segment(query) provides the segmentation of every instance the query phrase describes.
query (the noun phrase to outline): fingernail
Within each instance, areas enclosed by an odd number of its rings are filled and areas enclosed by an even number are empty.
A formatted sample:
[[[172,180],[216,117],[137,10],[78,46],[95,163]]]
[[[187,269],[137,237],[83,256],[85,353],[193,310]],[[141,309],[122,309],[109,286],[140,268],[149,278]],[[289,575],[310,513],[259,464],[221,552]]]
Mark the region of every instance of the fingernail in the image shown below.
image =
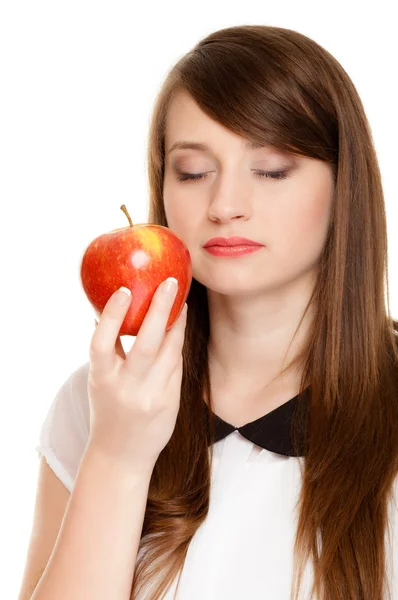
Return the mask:
[[[176,279],[173,277],[169,277],[166,281],[164,285],[164,289],[165,293],[174,293],[177,289],[178,284],[177,279]]]
[[[131,292],[128,288],[124,287],[120,287],[116,295],[116,299],[117,303],[121,306],[125,306],[130,302],[131,298]]]

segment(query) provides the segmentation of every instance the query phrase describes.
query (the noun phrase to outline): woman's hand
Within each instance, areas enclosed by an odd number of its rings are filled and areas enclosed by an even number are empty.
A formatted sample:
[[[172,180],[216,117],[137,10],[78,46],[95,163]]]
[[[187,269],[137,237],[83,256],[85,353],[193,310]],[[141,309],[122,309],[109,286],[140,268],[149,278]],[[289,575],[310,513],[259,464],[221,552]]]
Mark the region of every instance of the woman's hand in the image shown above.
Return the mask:
[[[126,357],[120,341],[119,332],[132,298],[120,289],[112,295],[105,306],[92,338],[90,348],[90,364],[88,382],[88,391],[90,406],[90,433],[89,444],[100,450],[106,455],[131,466],[153,469],[159,455],[167,444],[174,430],[179,409],[183,366],[182,351],[185,335],[187,305],[185,305],[178,318],[169,331],[165,330],[177,289],[170,292],[165,291],[166,282],[161,283],[155,293],[132,348]]]

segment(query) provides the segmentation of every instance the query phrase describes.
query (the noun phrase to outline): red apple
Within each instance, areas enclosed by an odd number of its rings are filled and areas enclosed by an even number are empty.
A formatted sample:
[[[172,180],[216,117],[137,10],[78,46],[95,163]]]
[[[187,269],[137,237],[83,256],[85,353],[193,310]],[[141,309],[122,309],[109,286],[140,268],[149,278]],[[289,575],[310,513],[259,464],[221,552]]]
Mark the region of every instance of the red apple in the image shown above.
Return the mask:
[[[123,228],[115,229],[96,238],[89,244],[82,257],[80,268],[80,277],[85,294],[99,317],[111,295],[123,285],[132,291],[131,303],[118,335],[127,335],[136,336],[150,305],[153,296],[160,283],[171,276],[176,278],[179,284],[177,294],[165,330],[169,330],[180,314],[188,295],[192,280],[192,268],[190,254],[182,239],[167,227],[154,224],[133,224],[125,206],[122,204],[121,208],[128,218],[130,225]]]

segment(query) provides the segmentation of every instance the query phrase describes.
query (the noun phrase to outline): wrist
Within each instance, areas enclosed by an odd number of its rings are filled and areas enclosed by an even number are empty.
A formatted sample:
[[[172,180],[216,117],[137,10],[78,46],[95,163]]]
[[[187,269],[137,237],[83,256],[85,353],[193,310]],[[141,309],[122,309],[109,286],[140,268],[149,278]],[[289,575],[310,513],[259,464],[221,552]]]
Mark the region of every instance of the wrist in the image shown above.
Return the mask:
[[[91,464],[110,471],[128,482],[135,483],[144,479],[150,481],[155,463],[150,465],[139,460],[126,459],[122,457],[113,455],[105,449],[94,440],[90,439],[86,447],[84,455],[84,459]]]

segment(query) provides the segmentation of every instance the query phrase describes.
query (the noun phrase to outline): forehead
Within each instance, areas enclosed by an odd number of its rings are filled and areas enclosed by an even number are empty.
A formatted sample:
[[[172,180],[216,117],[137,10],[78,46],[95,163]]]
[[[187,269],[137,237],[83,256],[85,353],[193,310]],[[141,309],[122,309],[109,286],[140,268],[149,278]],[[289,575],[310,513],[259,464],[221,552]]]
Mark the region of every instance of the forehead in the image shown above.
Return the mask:
[[[166,125],[172,127],[180,122],[183,122],[188,119],[193,118],[199,120],[211,120],[201,109],[190,94],[187,91],[184,90],[175,92],[168,106],[166,122]]]
[[[212,152],[211,147],[204,140],[207,138],[215,139],[220,135],[220,139],[226,135],[228,138],[228,142],[234,142],[246,150],[252,150],[260,148],[275,150],[271,146],[255,141],[249,140],[229,130],[212,119],[205,113],[204,113],[187,91],[178,91],[170,102],[166,118],[165,139],[165,151],[166,155],[175,150],[182,149],[190,149],[205,152]]]

